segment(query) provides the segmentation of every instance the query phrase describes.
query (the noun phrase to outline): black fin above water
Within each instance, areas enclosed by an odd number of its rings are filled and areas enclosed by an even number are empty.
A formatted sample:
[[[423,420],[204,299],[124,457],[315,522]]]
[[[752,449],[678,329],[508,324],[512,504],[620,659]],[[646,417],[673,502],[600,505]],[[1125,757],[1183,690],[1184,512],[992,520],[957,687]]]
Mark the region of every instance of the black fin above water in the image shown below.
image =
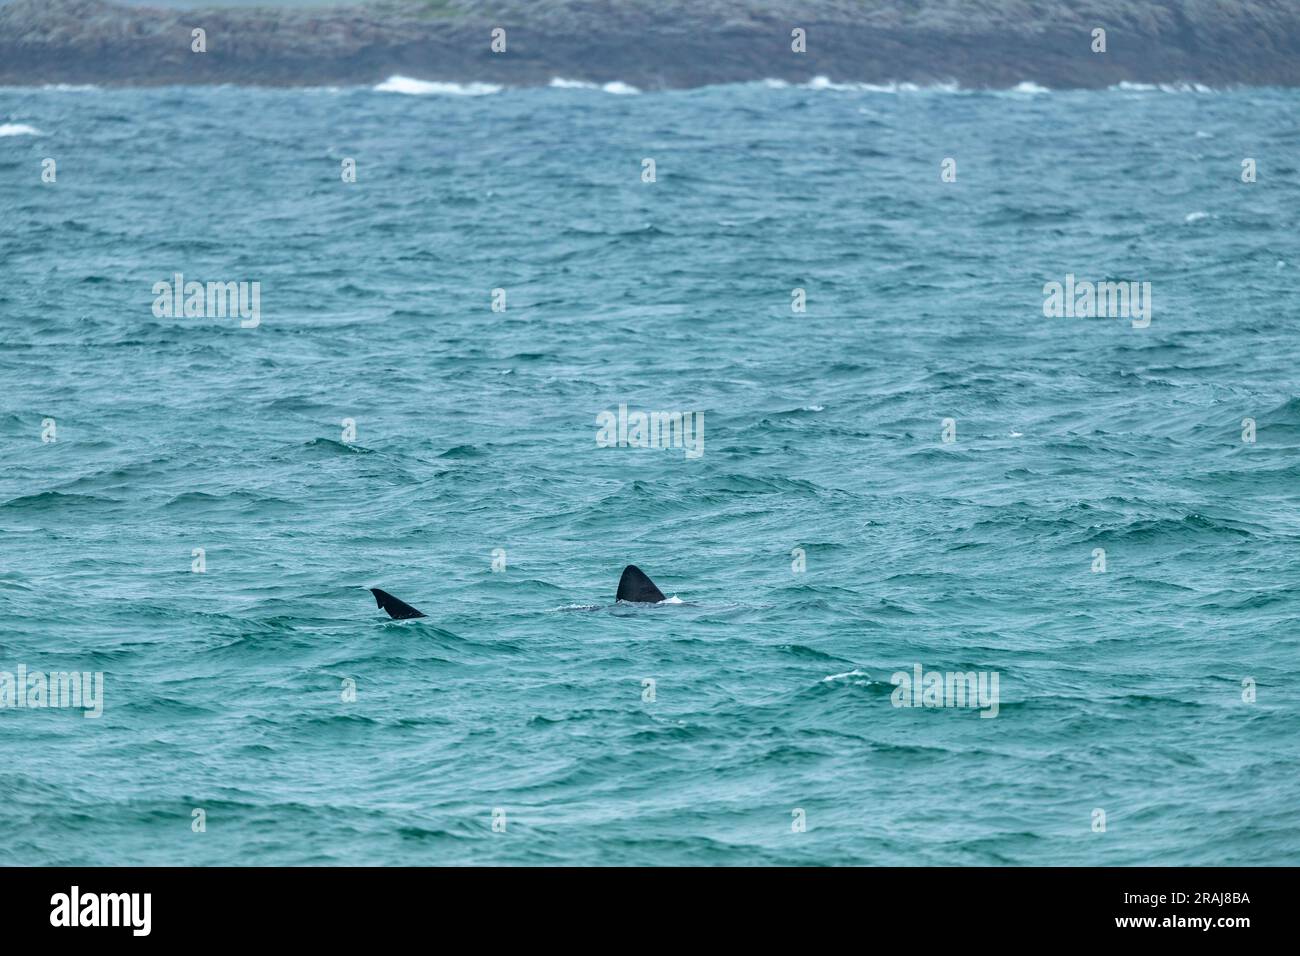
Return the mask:
[[[624,570],[620,579],[616,596],[616,601],[625,601],[641,603],[656,603],[665,600],[665,596],[649,578],[636,566],[629,565]]]
[[[400,619],[420,618],[427,616],[420,611],[380,589],[372,588],[370,589],[376,600],[377,606],[387,612],[391,619]]]

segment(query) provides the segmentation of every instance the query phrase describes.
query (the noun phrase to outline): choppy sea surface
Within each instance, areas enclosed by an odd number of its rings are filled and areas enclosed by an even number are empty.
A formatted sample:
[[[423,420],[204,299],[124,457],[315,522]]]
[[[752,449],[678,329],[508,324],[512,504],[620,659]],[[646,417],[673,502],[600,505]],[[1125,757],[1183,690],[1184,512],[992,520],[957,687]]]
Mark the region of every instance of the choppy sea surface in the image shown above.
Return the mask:
[[[566,84],[531,91],[394,81],[373,89],[4,89],[0,100],[0,672],[103,672],[103,712],[9,704],[0,709],[0,864],[1279,864],[1300,862],[1300,369],[1298,365],[1300,93],[1128,87],[1095,93],[761,84],[654,93]],[[597,415],[619,408],[703,413],[703,452],[597,445]],[[1076,280],[1151,282],[1151,320],[1044,317],[1044,283]],[[260,282],[260,320],[154,315],[155,282]],[[971,707],[894,707],[894,673],[925,671],[997,674],[997,717]],[[682,603],[616,606],[613,590],[631,562]],[[388,621],[365,588],[388,589],[429,617]]]

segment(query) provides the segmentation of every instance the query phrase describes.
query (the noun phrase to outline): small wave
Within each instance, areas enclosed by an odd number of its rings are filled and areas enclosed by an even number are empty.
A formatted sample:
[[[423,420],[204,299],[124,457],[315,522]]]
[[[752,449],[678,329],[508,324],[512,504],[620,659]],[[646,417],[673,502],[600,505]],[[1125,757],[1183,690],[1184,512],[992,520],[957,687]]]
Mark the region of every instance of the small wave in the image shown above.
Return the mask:
[[[41,131],[34,127],[27,124],[16,123],[14,124],[6,123],[0,125],[0,137],[5,137],[27,135],[42,135]]]
[[[1259,416],[1269,429],[1280,429],[1291,433],[1300,428],[1300,397],[1292,397],[1286,401]]]
[[[764,422],[782,418],[792,418],[796,419],[809,417],[818,413],[825,411],[825,406],[821,405],[808,405],[795,408],[786,409],[774,412],[770,418],[763,418]]]
[[[241,507],[259,509],[290,506],[290,501],[251,490],[239,490],[221,493],[213,493],[198,491],[187,491],[174,496],[164,503],[163,507],[169,509],[183,509],[194,510],[208,508],[224,509],[230,507]]]
[[[1225,518],[1214,518],[1198,513],[1188,513],[1181,517],[1151,518],[1130,521],[1122,527],[1103,529],[1091,529],[1086,541],[1123,541],[1128,542],[1151,541],[1165,541],[1177,538],[1203,540],[1207,538],[1232,539],[1238,540],[1254,537],[1259,531],[1258,527],[1249,523]]]
[[[1209,217],[1209,213],[1202,211],[1196,211],[1186,215],[1184,219],[1185,223],[1193,223],[1205,219]]]
[[[857,92],[883,93],[890,94],[929,92],[952,93],[963,92],[956,82],[937,83],[923,86],[914,83],[890,81],[884,84],[876,84],[861,82],[835,82],[824,76],[816,76],[807,82],[799,85],[800,88],[818,91]],[[764,82],[771,88],[782,88],[789,85],[779,80],[768,80]]]
[[[790,644],[788,645],[780,645],[780,649],[798,658],[834,662],[840,664],[851,663],[851,661],[800,644]]]
[[[300,447],[305,450],[314,451],[320,453],[355,454],[370,454],[372,450],[362,446],[324,437],[319,437],[303,443]]]
[[[632,85],[619,81],[613,81],[602,84],[586,81],[568,79],[560,77],[553,77],[549,84],[549,88],[566,89],[596,90],[615,95],[638,95],[641,91]]]
[[[394,75],[374,87],[372,91],[416,95],[441,95],[476,96],[494,94],[502,89],[501,85],[478,82],[464,83],[428,81],[398,75]]]
[[[827,676],[821,679],[823,683],[829,683],[840,680],[845,680],[855,678],[867,678],[869,683],[869,675],[859,669],[855,668],[849,671]]]
[[[0,504],[0,508],[28,510],[41,512],[58,510],[74,507],[87,507],[113,503],[112,499],[96,495],[67,493],[55,491],[46,491],[13,498]]]
[[[1050,89],[1040,85],[1031,81],[1022,81],[1012,88],[1010,92],[1014,93],[1036,95],[1050,93]]]
[[[678,596],[674,595],[669,597],[658,603],[663,604],[675,604],[679,605],[684,603]]]
[[[1200,83],[1181,82],[1177,83],[1147,83],[1124,81],[1109,87],[1110,91],[1125,92],[1152,92],[1175,93],[1209,93],[1216,92],[1213,88]]]
[[[463,444],[455,446],[440,454],[439,458],[457,459],[476,458],[481,457],[485,454],[479,448],[471,444]]]

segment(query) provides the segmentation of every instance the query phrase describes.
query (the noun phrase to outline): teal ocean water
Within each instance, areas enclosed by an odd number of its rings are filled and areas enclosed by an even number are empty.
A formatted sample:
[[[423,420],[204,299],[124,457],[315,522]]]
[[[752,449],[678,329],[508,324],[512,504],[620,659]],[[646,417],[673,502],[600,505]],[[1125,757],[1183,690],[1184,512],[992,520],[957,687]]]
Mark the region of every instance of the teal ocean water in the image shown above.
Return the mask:
[[[443,87],[398,80],[378,89],[0,90],[0,641],[0,741],[0,864],[1276,864],[1300,862],[1300,385],[1297,366],[1300,93],[1263,90],[958,91],[766,84],[640,94],[624,89]],[[598,444],[597,416],[620,408],[703,415],[702,452]],[[1150,283],[1150,320],[1044,316],[1044,285],[1074,281]],[[259,282],[260,319],[155,314],[155,283]],[[895,673],[996,675],[997,707],[896,707]],[[31,704],[32,674],[102,672],[102,715]],[[616,606],[613,591],[630,562],[681,603]],[[425,620],[388,621],[365,589],[381,586],[426,612]]]

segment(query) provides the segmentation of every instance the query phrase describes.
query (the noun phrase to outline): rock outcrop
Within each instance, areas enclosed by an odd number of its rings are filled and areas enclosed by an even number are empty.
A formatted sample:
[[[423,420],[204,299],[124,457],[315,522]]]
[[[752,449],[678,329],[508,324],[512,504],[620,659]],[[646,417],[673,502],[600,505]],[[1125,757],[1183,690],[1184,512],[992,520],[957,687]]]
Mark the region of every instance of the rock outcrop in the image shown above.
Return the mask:
[[[431,80],[531,85],[559,77],[596,82],[622,81],[643,88],[681,87],[772,78],[800,81],[820,74],[839,81],[932,83],[953,80],[967,87],[1007,87],[1026,80],[1053,88],[1110,86],[1119,82],[1300,86],[1300,5],[1292,0],[933,0],[388,0],[352,7],[166,9],[117,5],[100,0],[14,0],[0,8],[0,85],[83,83],[118,85],[237,83],[267,85],[370,84],[398,74]],[[496,26],[506,30],[506,53],[490,50],[490,33]],[[806,30],[807,53],[791,52],[791,30]],[[206,53],[191,52],[193,29],[205,30]],[[1092,51],[1094,28],[1106,30],[1106,53]]]

